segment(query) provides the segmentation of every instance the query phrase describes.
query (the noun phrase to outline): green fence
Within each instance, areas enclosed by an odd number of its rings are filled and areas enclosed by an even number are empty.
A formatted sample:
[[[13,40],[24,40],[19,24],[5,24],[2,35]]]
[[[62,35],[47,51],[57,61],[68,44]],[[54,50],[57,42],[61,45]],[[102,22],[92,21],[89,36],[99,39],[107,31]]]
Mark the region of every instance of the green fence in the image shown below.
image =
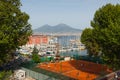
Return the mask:
[[[40,62],[51,62],[49,61],[54,60],[54,58],[52,57],[41,57],[40,60]]]
[[[77,55],[73,55],[73,58],[77,60],[80,60],[91,61],[91,62],[103,64],[104,62],[100,57],[96,57],[84,56]]]
[[[20,68],[26,72],[26,76],[29,76],[37,80],[59,80],[61,79],[57,79],[53,77],[45,75],[41,73],[36,72],[26,68],[21,67],[23,68]]]
[[[35,63],[33,61],[29,61],[29,62],[22,64],[22,68],[20,68],[26,72],[26,76],[29,76],[37,80],[75,80],[75,79],[62,75],[62,73],[57,73],[46,70],[39,68],[37,68]]]

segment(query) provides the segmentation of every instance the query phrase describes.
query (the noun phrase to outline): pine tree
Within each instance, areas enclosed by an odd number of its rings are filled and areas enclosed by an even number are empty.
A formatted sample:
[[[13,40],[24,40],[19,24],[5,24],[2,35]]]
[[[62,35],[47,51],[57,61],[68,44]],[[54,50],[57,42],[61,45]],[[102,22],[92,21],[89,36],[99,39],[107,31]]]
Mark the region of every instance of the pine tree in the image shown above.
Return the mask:
[[[29,17],[26,13],[21,11],[20,8],[21,5],[20,0],[0,0],[0,65],[1,65],[12,59],[14,54],[13,54],[18,47],[19,49],[19,46],[26,44],[27,40],[28,40],[28,36],[30,36],[32,32],[31,27],[31,26],[28,22]]]

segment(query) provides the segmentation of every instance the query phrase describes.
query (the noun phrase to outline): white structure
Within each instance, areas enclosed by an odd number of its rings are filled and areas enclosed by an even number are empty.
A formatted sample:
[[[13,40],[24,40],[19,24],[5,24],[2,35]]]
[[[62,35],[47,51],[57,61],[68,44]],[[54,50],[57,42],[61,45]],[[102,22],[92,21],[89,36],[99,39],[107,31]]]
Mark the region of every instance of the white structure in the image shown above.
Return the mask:
[[[66,61],[68,61],[72,58],[70,57],[65,57],[64,60]]]
[[[16,69],[15,74],[14,76],[15,80],[24,80],[25,78],[25,71],[23,70],[17,70]]]

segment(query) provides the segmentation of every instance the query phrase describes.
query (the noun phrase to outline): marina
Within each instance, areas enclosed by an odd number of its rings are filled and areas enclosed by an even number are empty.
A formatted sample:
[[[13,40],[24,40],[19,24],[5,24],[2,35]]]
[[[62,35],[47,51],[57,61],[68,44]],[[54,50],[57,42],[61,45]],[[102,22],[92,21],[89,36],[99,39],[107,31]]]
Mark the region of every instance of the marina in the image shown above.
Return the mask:
[[[73,35],[67,34],[69,35],[65,34],[67,35],[45,35],[39,34],[41,35],[33,35],[29,37],[29,40],[26,45],[20,47],[21,49],[20,48],[20,53],[25,54],[31,54],[31,53],[35,47],[38,51],[38,54],[42,56],[45,55],[47,54],[45,53],[50,53],[50,55],[54,55],[59,53],[62,57],[63,55],[68,56],[72,56],[74,54],[82,55],[86,55],[86,52],[84,44],[81,43],[79,39],[80,39],[80,34]]]

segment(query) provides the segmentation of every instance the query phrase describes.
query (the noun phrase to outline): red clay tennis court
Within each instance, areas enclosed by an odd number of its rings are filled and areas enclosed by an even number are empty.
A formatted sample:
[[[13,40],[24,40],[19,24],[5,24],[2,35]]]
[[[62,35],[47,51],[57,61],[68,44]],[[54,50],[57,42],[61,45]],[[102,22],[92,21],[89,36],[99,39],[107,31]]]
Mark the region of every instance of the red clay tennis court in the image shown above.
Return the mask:
[[[100,64],[98,64],[90,62],[79,60],[72,60],[70,61],[64,61],[60,62],[50,63],[45,64],[43,63],[38,65],[37,67],[47,70],[58,73],[61,73],[66,76],[79,80],[91,80],[95,79],[99,75],[101,71],[107,71],[107,67]]]

